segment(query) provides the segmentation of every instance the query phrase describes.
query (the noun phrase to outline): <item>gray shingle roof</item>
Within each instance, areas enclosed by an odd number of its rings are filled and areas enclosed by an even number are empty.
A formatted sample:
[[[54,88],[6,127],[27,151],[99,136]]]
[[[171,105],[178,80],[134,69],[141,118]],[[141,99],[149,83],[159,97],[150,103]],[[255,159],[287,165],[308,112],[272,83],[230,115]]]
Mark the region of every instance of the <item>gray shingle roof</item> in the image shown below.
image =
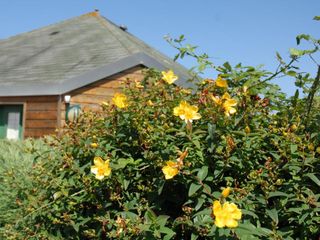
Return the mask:
[[[182,66],[149,46],[140,40],[103,17],[96,12],[93,12],[42,28],[5,39],[0,41],[0,96],[56,95],[62,94],[91,83],[119,72],[141,64],[147,67],[153,67],[161,70],[172,69],[180,76],[180,85],[188,85],[186,80],[190,77],[187,70]]]

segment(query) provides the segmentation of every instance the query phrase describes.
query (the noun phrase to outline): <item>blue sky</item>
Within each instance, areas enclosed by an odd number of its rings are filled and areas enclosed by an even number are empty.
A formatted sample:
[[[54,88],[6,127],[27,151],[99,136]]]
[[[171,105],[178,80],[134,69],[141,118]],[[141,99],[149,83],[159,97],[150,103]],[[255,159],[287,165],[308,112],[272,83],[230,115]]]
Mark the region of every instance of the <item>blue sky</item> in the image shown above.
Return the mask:
[[[175,37],[184,34],[189,44],[199,46],[199,52],[204,52],[211,56],[214,63],[219,64],[228,61],[233,64],[241,62],[245,65],[255,65],[264,64],[267,70],[274,71],[277,63],[274,52],[278,51],[282,56],[289,56],[289,47],[296,47],[295,36],[302,33],[308,33],[320,39],[320,22],[312,21],[313,16],[320,15],[320,0],[225,0],[221,1],[215,0],[133,0],[56,0],[52,1],[36,0],[0,0],[0,39],[35,29],[92,11],[99,8],[101,14],[116,23],[126,25],[131,33],[172,58],[177,53],[163,38],[166,34]],[[291,81],[287,79],[281,79],[277,82],[284,91],[290,94],[295,90]],[[316,75],[316,65],[304,63],[302,68]],[[182,62],[186,67],[191,67],[193,63],[187,60]],[[208,77],[215,78],[214,73]]]

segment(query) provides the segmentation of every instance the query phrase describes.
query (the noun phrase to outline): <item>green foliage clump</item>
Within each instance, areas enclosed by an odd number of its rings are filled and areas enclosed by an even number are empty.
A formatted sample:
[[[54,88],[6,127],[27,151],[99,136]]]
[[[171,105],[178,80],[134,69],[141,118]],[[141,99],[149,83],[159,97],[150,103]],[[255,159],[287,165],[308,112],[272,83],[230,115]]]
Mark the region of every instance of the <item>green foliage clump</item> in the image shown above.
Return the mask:
[[[46,148],[40,140],[32,141],[34,140],[18,141],[0,140],[0,189],[1,193],[0,200],[0,230],[1,234],[6,231],[6,225],[16,221],[17,219],[21,219],[24,215],[23,209],[21,207],[23,201],[29,198],[28,193],[32,188],[32,179],[28,179],[32,171],[32,167],[36,151],[42,151]],[[29,151],[33,145],[33,152]]]
[[[252,67],[244,67],[239,64],[234,67],[227,63],[217,67],[208,62],[205,55],[197,56],[192,47],[183,48],[181,38],[174,42],[182,55],[195,56],[200,64],[199,71],[213,66],[220,76],[215,80],[207,79],[198,81],[196,90],[185,89],[171,83],[167,78],[174,78],[173,73],[160,73],[154,70],[147,71],[145,79],[140,83],[128,80],[123,91],[109,104],[102,104],[103,111],[96,113],[84,113],[77,122],[71,123],[62,136],[50,142],[50,151],[40,153],[34,164],[31,176],[33,188],[22,192],[28,196],[21,204],[22,218],[9,225],[11,232],[6,232],[6,237],[48,239],[241,239],[315,239],[319,237],[320,213],[320,142],[319,123],[315,117],[317,112],[314,101],[318,86],[313,83],[319,80],[297,73],[296,60],[303,55],[310,55],[316,52],[292,52],[293,56],[287,65],[278,54],[279,68],[274,74]],[[301,100],[297,95],[288,99],[270,80],[282,74],[294,77],[309,95]],[[216,201],[233,203],[242,213],[241,219],[225,212],[212,211]],[[234,218],[237,223],[223,222],[228,218]],[[231,190],[230,195],[227,190],[220,192],[228,186]]]

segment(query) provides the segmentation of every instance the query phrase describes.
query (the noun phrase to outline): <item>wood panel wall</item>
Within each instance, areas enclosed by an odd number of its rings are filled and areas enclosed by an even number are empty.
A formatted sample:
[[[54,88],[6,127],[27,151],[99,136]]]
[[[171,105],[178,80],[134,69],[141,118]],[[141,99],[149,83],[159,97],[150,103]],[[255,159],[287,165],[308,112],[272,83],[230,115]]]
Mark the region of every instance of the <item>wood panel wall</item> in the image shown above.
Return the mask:
[[[56,133],[56,129],[64,126],[65,122],[65,110],[66,106],[64,102],[59,100],[64,96],[27,96],[25,97],[0,97],[0,104],[23,104],[24,106],[23,120],[24,134],[23,133],[24,138],[33,137],[35,138],[50,134]],[[70,104],[80,104],[82,112],[83,111],[91,110],[96,111],[101,111],[101,103],[110,101],[115,92],[121,92],[124,86],[122,83],[128,79],[140,81],[143,79],[143,66],[137,66],[91,84],[65,94],[66,95],[71,95],[71,100]]]
[[[21,104],[24,106],[23,113],[23,124],[24,130],[23,134],[24,138],[32,137],[36,138],[45,135],[50,134],[54,134],[57,127],[58,105],[58,96],[29,96],[25,97],[0,97],[0,104]]]
[[[70,104],[80,104],[82,112],[83,111],[91,110],[96,111],[101,111],[101,102],[109,102],[113,96],[117,92],[121,92],[124,86],[122,83],[128,79],[132,80],[141,81],[144,77],[143,71],[144,67],[142,66],[139,66],[132,68],[91,84],[75,90],[65,95],[71,95],[71,100]],[[65,122],[65,104],[61,104],[61,125],[63,126]]]

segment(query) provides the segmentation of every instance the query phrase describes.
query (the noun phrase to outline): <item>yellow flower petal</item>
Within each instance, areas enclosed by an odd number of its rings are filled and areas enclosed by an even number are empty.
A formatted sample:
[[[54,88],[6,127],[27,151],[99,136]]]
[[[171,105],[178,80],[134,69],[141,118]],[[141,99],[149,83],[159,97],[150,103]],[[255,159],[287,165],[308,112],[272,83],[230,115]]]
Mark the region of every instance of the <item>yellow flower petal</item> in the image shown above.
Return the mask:
[[[222,98],[224,101],[222,105],[226,116],[230,116],[230,114],[232,114],[236,113],[236,109],[232,107],[237,105],[237,100],[231,98],[229,94],[226,91],[222,97]]]
[[[217,105],[221,105],[222,104],[222,100],[217,96],[211,96],[211,98]]]
[[[96,174],[95,178],[99,180],[102,180],[104,177],[104,175],[98,174]]]
[[[98,173],[98,167],[94,166],[91,166],[91,173],[96,174]]]
[[[168,70],[167,72],[163,71],[161,72],[162,74],[162,79],[169,84],[171,84],[175,82],[178,78],[178,76],[176,76],[172,70]]]
[[[139,80],[134,80],[135,84],[136,89],[137,88],[141,88],[139,89],[143,88],[144,88],[144,87]]]
[[[221,203],[218,201],[214,201],[213,206],[213,214],[215,218],[215,225],[220,228],[225,227],[234,228],[238,226],[238,221],[236,220],[240,220],[242,216],[242,213],[240,209],[233,203],[225,202],[221,207]]]
[[[225,99],[226,100],[231,98],[232,97],[228,94],[230,93],[225,92],[222,97],[222,99]]]
[[[227,82],[224,78],[223,80],[222,77],[221,78],[220,74],[216,80],[215,85],[216,83],[216,86],[223,88],[227,88],[228,86]]]
[[[224,103],[224,105],[229,107],[232,106],[236,106],[237,105],[237,101],[234,99],[227,99]]]
[[[216,218],[214,223],[217,227],[222,228],[226,226],[225,221],[223,218]]]
[[[176,116],[178,116],[187,123],[188,122],[192,122],[192,120],[196,120],[201,118],[201,116],[198,112],[197,114],[198,108],[199,107],[190,105],[185,101],[181,101],[179,105],[173,109],[173,114]]]
[[[147,103],[148,106],[153,106],[155,104],[150,100],[148,100]]]
[[[111,169],[109,164],[109,160],[103,161],[101,157],[95,157],[94,160],[94,164],[95,165],[91,166],[91,173],[95,174],[96,179],[102,180],[105,177],[110,175],[111,173]]]
[[[115,93],[114,97],[112,98],[112,102],[119,108],[126,108],[128,105],[127,99],[126,95],[125,95],[121,93]]]
[[[238,222],[235,220],[231,218],[228,218],[227,220],[226,218],[225,225],[230,228],[234,228],[238,226]]]
[[[213,207],[213,214],[216,216],[220,211],[221,213],[222,207],[220,203],[220,201],[216,200],[215,202],[214,200]]]
[[[162,168],[162,171],[165,176],[165,178],[166,180],[171,179],[179,173],[179,169],[178,164],[172,161],[167,161],[166,163],[167,165]]]
[[[103,159],[100,157],[94,157],[94,165],[98,167],[103,165],[104,163]]]
[[[93,148],[97,148],[98,146],[98,144],[96,143],[92,143],[89,145]]]

